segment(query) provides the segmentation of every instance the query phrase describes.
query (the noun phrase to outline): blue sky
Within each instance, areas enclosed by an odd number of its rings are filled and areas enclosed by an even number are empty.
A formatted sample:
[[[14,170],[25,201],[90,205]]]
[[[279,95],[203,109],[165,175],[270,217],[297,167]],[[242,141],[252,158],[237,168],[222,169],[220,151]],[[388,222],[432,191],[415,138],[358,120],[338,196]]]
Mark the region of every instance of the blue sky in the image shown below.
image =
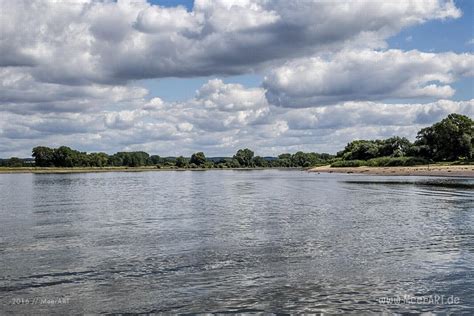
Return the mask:
[[[447,52],[451,51],[459,53],[470,52],[471,54],[474,50],[474,1],[466,0],[455,0],[456,6],[462,10],[463,14],[461,18],[452,20],[441,21],[437,20],[429,21],[427,23],[408,28],[388,40],[389,47],[407,50],[415,49],[427,52]],[[454,99],[459,100],[464,100],[472,98],[474,93],[474,80],[471,76],[452,85],[457,90]]]
[[[162,6],[171,7],[177,6],[179,5],[183,6],[187,8],[187,10],[191,11],[193,7],[194,3],[194,1],[192,0],[151,0],[150,3]]]
[[[462,12],[462,17],[457,19],[441,20],[432,20],[420,25],[414,26],[403,30],[398,34],[388,40],[389,46],[393,48],[399,48],[405,50],[416,49],[428,52],[444,52],[451,51],[459,53],[466,52],[472,52],[474,49],[474,44],[467,43],[474,38],[474,2],[469,0],[458,0],[454,2]]]
[[[160,155],[188,155],[200,150],[211,156],[232,155],[238,148],[250,147],[259,155],[276,155],[283,152],[310,151],[335,153],[351,140],[382,138],[396,135],[414,139],[418,130],[441,119],[451,112],[474,116],[474,1],[412,0],[377,2],[371,0],[349,1],[219,1],[121,0],[112,2],[89,0],[73,4],[46,0],[32,0],[28,7],[17,1],[6,2],[2,7],[0,55],[0,157],[29,156],[32,147],[42,145],[54,147],[65,145],[85,151],[102,151],[110,153],[127,150],[141,150]]]
[[[140,84],[150,91],[150,96],[161,98],[168,101],[182,101],[193,97],[198,89],[209,80],[214,78],[217,76],[207,76],[209,77],[186,78],[170,78],[160,79],[142,80]],[[256,87],[261,84],[263,77],[257,74],[248,74],[242,75],[225,77],[224,81],[228,83],[239,83],[249,87]],[[151,3],[161,6],[169,7],[182,6],[186,7],[187,10],[191,11],[194,4],[194,0],[152,0]]]
[[[462,10],[463,15],[460,19],[434,20],[405,29],[396,35],[387,39],[388,47],[396,49],[409,50],[418,50],[426,52],[447,52],[452,51],[458,53],[473,52],[474,48],[474,1],[466,0],[455,0],[456,6]],[[150,96],[158,96],[168,101],[182,101],[194,96],[196,90],[215,76],[187,78],[170,78],[146,80],[141,81],[140,84],[150,90]],[[466,100],[472,98],[474,94],[474,78],[469,77],[452,84],[457,93],[453,96],[453,100]],[[244,75],[223,77],[224,81],[228,83],[240,83],[248,87],[258,87],[261,83],[264,76],[257,74],[248,74]],[[154,0],[150,2],[161,6],[172,7],[179,5],[186,7],[190,12],[193,7],[194,0]],[[399,102],[399,99],[388,99],[387,102]],[[433,102],[433,98],[427,98],[422,102]]]

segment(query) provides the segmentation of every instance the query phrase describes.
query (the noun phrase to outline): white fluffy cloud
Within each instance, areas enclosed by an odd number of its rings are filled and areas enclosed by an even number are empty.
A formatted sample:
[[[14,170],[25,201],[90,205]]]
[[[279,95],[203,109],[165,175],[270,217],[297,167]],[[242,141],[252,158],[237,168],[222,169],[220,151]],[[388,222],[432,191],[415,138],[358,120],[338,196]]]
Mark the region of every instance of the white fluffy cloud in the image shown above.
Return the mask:
[[[371,0],[346,2],[311,1],[224,1],[196,0],[193,11],[189,12],[182,7],[168,8],[151,5],[144,0],[108,2],[90,1],[2,0],[2,18],[0,22],[2,33],[0,66],[30,66],[32,75],[39,81],[75,85],[91,83],[117,83],[135,79],[175,76],[189,76],[243,73],[270,61],[304,55],[315,51],[339,48],[347,45],[382,46],[386,38],[396,33],[402,28],[433,19],[457,18],[461,13],[452,2],[434,0],[424,1],[396,1],[375,3]]]
[[[40,144],[55,146],[65,144],[85,150],[98,150],[112,152],[123,150],[145,150],[163,155],[189,154],[193,152],[203,150],[209,155],[231,154],[241,147],[252,147],[261,155],[270,155],[297,150],[334,152],[343,147],[345,143],[355,138],[387,137],[394,135],[406,136],[412,139],[420,128],[436,121],[453,112],[474,116],[474,100],[464,101],[443,100],[425,104],[384,104],[372,102],[348,102],[330,106],[296,109],[276,107],[266,102],[263,88],[246,88],[238,84],[225,84],[219,80],[211,80],[198,90],[195,97],[182,102],[166,102],[158,98],[143,102],[131,110],[107,110],[83,113],[39,113],[34,116],[8,112],[0,112],[0,138],[4,140],[0,149],[6,156],[20,152],[26,155],[32,147]],[[245,104],[236,108],[234,104]]]
[[[419,127],[430,124],[452,111],[472,115],[473,101],[445,101],[454,93],[453,82],[464,76],[473,76],[473,54],[407,52],[388,49],[386,40],[403,29],[435,19],[442,20],[461,17],[461,13],[451,1],[426,0],[375,2],[371,0],[341,1],[196,0],[192,11],[182,7],[169,8],[153,5],[144,0],[92,1],[0,0],[1,13],[0,26],[0,157],[29,156],[31,148],[37,145],[57,146],[64,145],[90,151],[144,150],[164,155],[190,154],[196,151],[204,151],[209,155],[231,154],[241,147],[253,147],[258,154],[269,155],[298,150],[334,152],[354,137],[367,138],[398,135],[413,137]],[[262,86],[250,88],[213,79],[202,86],[193,98],[179,102],[169,102],[158,97],[150,98],[147,90],[138,86],[138,79],[174,77],[219,76],[248,73],[267,74]],[[426,104],[383,104],[386,98],[427,98],[440,100]]]
[[[146,89],[139,87],[127,85],[109,85],[93,84],[77,86],[65,85],[54,83],[43,82],[35,80],[29,71],[22,67],[4,67],[0,69],[0,110],[19,113],[32,114],[40,112],[83,112],[95,110],[99,110],[109,105],[124,104],[132,104],[143,99],[149,93]]]
[[[288,107],[311,107],[353,100],[382,100],[390,98],[448,98],[454,95],[454,89],[449,85],[462,76],[474,76],[474,55],[470,54],[443,53],[437,54],[420,52],[415,50],[406,52],[399,50],[376,51],[370,50],[352,50],[339,52],[328,59],[321,57],[316,57],[293,60],[271,71],[265,79],[264,86],[268,91],[267,96],[270,102],[277,105]]]
[[[255,124],[269,113],[269,105],[266,100],[264,90],[260,88],[245,88],[239,84],[224,84],[220,79],[213,79],[202,86],[196,93],[196,97],[185,102],[175,103],[164,103],[158,102],[160,106],[153,106],[146,104],[143,109],[148,109],[149,117],[158,118],[164,118],[176,124],[183,122],[189,123],[187,130],[191,126],[196,127],[195,131],[208,132],[232,130]],[[155,100],[149,102],[155,104]]]
[[[259,88],[245,88],[241,85],[237,84],[224,84],[220,79],[214,79],[203,85],[197,92],[197,98],[199,101],[199,106],[203,106],[208,109],[217,109],[221,111],[237,111],[257,109],[263,108],[268,104],[263,90]]]

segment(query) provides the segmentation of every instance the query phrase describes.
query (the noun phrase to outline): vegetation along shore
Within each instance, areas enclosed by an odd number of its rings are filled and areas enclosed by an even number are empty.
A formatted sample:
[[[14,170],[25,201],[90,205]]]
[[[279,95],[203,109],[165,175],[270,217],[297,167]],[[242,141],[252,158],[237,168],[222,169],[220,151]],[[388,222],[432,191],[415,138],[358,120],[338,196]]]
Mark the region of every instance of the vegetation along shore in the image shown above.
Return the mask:
[[[162,157],[158,155],[151,155],[143,151],[129,152],[118,152],[112,155],[103,152],[95,153],[80,152],[65,146],[54,148],[39,146],[32,149],[32,158],[23,159],[15,157],[0,160],[0,173],[13,173],[22,172],[45,173],[132,171],[203,169],[278,168],[305,168],[315,172],[333,172],[396,175],[428,175],[473,176],[474,121],[466,116],[453,113],[434,125],[421,129],[413,143],[406,138],[396,136],[385,139],[369,140],[355,140],[347,144],[343,150],[334,155],[326,153],[304,152],[300,151],[293,154],[284,153],[274,157],[255,156],[253,151],[247,148],[238,150],[232,157],[206,157],[203,152],[197,152],[188,157]]]

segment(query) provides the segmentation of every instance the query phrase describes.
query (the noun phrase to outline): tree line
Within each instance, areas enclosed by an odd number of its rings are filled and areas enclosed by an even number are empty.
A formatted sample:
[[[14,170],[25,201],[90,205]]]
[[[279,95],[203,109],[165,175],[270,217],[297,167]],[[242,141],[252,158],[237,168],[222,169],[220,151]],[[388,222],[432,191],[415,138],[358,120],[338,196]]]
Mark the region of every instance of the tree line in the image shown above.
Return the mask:
[[[347,144],[343,150],[337,153],[333,166],[344,166],[371,165],[375,166],[392,165],[413,165],[432,162],[451,161],[461,160],[468,161],[473,160],[474,136],[474,121],[467,116],[453,113],[448,115],[447,117],[429,127],[421,129],[417,134],[416,139],[413,143],[404,137],[395,137],[379,140],[356,140]]]
[[[395,136],[386,139],[370,140],[355,140],[347,144],[343,150],[334,155],[313,152],[307,153],[300,151],[293,154],[287,153],[282,154],[277,157],[267,157],[255,156],[253,151],[247,148],[238,150],[232,157],[206,157],[203,152],[197,152],[188,157],[162,157],[141,151],[127,152],[118,152],[112,155],[103,152],[95,153],[88,153],[75,150],[65,146],[54,148],[40,146],[33,148],[32,155],[34,159],[22,159],[15,157],[8,159],[0,159],[0,166],[9,167],[35,166],[42,167],[129,167],[155,166],[159,168],[231,168],[278,167],[282,168],[295,167],[309,167],[318,165],[329,164],[336,167],[366,165],[378,166],[413,165],[432,162],[461,160],[472,161],[474,144],[474,121],[467,116],[453,113],[441,121],[419,131],[413,144],[407,138]]]
[[[326,164],[335,156],[325,153],[310,153],[298,152],[294,154],[283,154],[276,157],[267,157],[255,156],[253,151],[247,148],[238,150],[233,157],[229,157],[207,158],[203,152],[196,152],[190,157],[161,157],[158,155],[150,155],[144,151],[126,152],[118,152],[112,155],[104,153],[88,153],[75,150],[65,146],[54,148],[40,146],[33,148],[32,152],[35,162],[35,166],[44,167],[132,167],[155,166],[159,168],[242,168],[269,167],[308,167],[319,164]]]
[[[34,159],[30,158],[24,158],[12,157],[8,159],[0,159],[0,167],[10,167],[8,168],[17,167],[23,167],[34,166]]]

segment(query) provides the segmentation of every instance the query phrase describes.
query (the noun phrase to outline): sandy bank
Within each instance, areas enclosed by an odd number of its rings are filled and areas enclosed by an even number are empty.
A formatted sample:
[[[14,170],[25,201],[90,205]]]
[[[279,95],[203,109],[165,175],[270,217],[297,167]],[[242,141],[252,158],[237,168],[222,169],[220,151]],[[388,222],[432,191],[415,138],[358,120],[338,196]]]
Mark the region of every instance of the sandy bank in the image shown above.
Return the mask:
[[[374,175],[383,175],[387,176],[391,175],[402,176],[407,176],[411,175],[420,176],[444,176],[467,177],[474,177],[474,165],[419,165],[421,166],[403,167],[348,167],[332,168],[329,166],[324,166],[313,168],[308,171],[312,172],[335,173],[352,173]]]

